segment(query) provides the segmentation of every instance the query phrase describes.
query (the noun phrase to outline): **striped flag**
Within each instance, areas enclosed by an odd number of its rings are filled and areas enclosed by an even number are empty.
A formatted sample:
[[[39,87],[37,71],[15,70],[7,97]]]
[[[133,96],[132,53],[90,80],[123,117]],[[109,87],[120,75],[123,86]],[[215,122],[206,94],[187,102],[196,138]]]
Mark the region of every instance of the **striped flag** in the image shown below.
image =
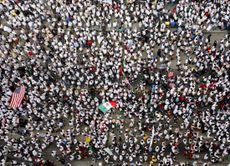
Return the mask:
[[[109,110],[114,107],[116,107],[117,103],[116,101],[108,101],[110,102],[106,102],[104,103],[99,105],[98,108],[104,113],[105,113]]]
[[[19,107],[20,106],[25,94],[25,86],[20,86],[22,87],[17,87],[15,91],[13,93],[10,104],[9,106],[15,108]]]

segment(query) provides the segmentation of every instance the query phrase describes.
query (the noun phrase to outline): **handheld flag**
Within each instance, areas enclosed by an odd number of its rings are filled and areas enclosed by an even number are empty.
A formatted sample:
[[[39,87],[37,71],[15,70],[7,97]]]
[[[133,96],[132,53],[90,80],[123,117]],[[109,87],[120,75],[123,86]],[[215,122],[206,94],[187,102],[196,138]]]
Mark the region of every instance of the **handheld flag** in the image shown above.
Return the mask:
[[[104,113],[105,113],[109,110],[117,105],[117,102],[115,101],[108,101],[110,102],[106,102],[104,103],[99,105],[98,108]]]
[[[15,108],[19,107],[20,106],[25,94],[25,86],[20,86],[22,87],[17,87],[15,91],[13,92],[10,104],[9,106]]]

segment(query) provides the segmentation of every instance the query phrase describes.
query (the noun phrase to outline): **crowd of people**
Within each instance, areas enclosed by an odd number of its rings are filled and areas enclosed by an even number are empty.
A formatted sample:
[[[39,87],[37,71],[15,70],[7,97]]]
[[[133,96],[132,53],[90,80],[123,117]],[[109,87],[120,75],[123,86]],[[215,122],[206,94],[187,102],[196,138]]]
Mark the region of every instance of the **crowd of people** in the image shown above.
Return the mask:
[[[230,159],[230,130],[229,102],[230,98],[230,34],[228,33],[219,41],[215,40],[212,33],[207,32],[216,29],[227,32],[230,27],[230,5],[228,0],[214,1],[177,0],[169,9],[166,2],[162,8],[150,1],[127,3],[120,1],[111,1],[87,0],[36,0],[32,1],[14,0],[3,0],[0,4],[1,25],[0,38],[0,151],[1,166],[9,162],[13,165],[54,165],[58,162],[64,165],[69,165],[78,160],[89,159],[95,162],[102,161],[107,165],[127,166],[132,165],[140,166],[144,164],[153,165],[197,165],[198,160],[203,166],[215,163],[226,164]],[[26,86],[26,92],[20,108],[13,108],[9,106],[10,100],[16,88],[22,86]],[[105,113],[97,109],[99,105],[109,101],[116,101],[117,105]]]

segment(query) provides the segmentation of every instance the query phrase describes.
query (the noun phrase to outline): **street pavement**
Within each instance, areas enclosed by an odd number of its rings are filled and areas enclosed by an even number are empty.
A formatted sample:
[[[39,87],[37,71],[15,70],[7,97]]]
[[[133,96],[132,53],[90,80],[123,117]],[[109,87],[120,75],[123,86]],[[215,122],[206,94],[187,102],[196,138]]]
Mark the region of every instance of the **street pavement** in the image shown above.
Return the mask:
[[[50,155],[51,151],[57,149],[55,145],[53,144],[51,144],[44,152],[44,154],[45,158],[50,160],[55,163],[55,166],[62,166],[64,165],[55,159]],[[206,36],[210,33],[212,34],[211,41],[213,43],[215,41],[219,42],[227,33],[226,31],[214,30],[216,31],[209,32],[205,32],[205,36]],[[72,162],[72,165],[75,166],[91,166],[91,165],[95,166],[99,166],[99,162],[101,161],[96,162],[92,162],[92,160],[90,159],[83,159],[85,160],[76,161]],[[176,71],[177,69],[176,63],[176,59],[173,59],[171,65],[171,69]],[[13,160],[22,161],[24,160],[14,158],[8,154],[7,159],[7,161]],[[187,160],[182,156],[178,156],[178,161],[182,161],[186,162],[189,160]],[[13,133],[9,133],[9,136],[15,138],[19,137],[19,135]],[[85,137],[83,136],[79,136],[78,139],[80,141],[84,141]],[[70,127],[66,121],[66,123],[64,129],[65,130],[69,129]],[[186,58],[186,56],[181,56],[182,64],[183,64]],[[129,120],[127,119],[125,119],[126,123],[126,125],[125,129],[128,128]],[[226,164],[227,166],[227,163],[222,163],[224,164],[215,164],[213,165],[219,166],[223,166]],[[121,115],[119,115],[113,114],[114,118],[115,118]],[[42,133],[46,131],[35,131],[35,133],[37,132]],[[111,137],[109,137],[108,144],[111,142]],[[18,56],[13,54],[14,51],[12,51],[12,55],[14,56]],[[58,133],[53,133],[53,135],[57,134]],[[147,166],[148,164],[147,162],[144,166],[146,165]],[[202,161],[199,161],[199,163],[202,163]],[[113,164],[114,163],[109,164],[112,166]],[[85,127],[87,126],[83,126],[82,129]],[[2,20],[0,20],[4,22],[1,23],[4,23],[5,22]],[[159,65],[158,67],[162,64],[157,64]],[[135,83],[138,84],[138,81]],[[112,29],[108,29],[106,30],[110,30]],[[155,53],[157,50],[156,48]],[[5,24],[7,24],[6,21]],[[30,163],[30,164],[34,165],[31,163]],[[139,25],[134,25],[137,26]],[[143,57],[145,56],[144,54]],[[135,86],[134,83],[133,85]],[[171,5],[170,7],[172,7]],[[0,56],[1,58],[1,54]],[[43,65],[45,65],[44,63]]]

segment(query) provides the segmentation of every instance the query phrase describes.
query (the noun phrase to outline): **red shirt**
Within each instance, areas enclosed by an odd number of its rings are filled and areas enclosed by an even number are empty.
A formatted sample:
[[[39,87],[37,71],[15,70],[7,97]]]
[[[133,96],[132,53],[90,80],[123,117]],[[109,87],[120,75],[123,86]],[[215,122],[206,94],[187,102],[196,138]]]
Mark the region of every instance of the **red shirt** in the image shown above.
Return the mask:
[[[202,89],[206,89],[207,87],[207,85],[205,84],[201,84],[200,87]]]
[[[32,51],[29,51],[28,54],[29,57],[32,57],[33,54]]]
[[[179,100],[180,102],[184,102],[185,101],[185,97],[181,96],[179,96]]]
[[[93,43],[92,40],[88,40],[90,41],[87,41],[87,45],[92,46]]]

